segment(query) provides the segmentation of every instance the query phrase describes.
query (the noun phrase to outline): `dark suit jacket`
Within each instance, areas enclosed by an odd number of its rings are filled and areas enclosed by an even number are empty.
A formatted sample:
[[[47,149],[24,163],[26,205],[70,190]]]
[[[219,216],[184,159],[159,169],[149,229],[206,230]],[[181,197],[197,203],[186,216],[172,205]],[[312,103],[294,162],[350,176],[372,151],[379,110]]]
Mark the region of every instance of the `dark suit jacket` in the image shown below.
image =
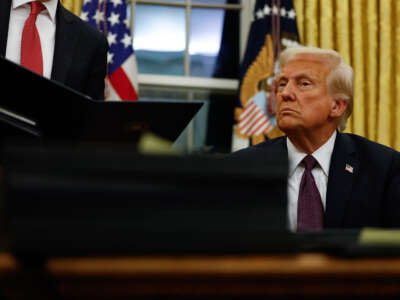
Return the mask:
[[[103,34],[64,8],[59,1],[56,14],[56,32],[53,65],[51,79],[58,81],[68,86],[97,100],[104,99],[104,79],[106,75],[106,71],[108,44],[107,40]],[[0,55],[5,58],[11,4],[13,0],[0,0]]]
[[[391,227],[400,227],[400,153],[394,150],[356,135],[338,133],[331,159],[326,199],[325,228],[332,228]],[[287,151],[286,137],[280,137],[234,153],[233,157],[245,157],[255,155],[265,155],[279,151]],[[352,173],[345,169],[346,163],[354,168]]]

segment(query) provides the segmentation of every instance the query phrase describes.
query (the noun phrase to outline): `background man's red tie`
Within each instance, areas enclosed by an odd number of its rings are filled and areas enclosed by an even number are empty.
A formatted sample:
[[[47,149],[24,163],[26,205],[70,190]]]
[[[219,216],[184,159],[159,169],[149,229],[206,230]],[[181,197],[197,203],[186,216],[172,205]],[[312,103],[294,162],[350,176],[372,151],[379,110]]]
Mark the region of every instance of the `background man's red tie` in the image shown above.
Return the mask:
[[[31,7],[31,12],[24,25],[22,36],[21,45],[21,65],[41,75],[43,74],[43,63],[42,50],[38,31],[35,23],[38,15],[45,8],[43,4],[39,1],[35,1],[30,3]]]

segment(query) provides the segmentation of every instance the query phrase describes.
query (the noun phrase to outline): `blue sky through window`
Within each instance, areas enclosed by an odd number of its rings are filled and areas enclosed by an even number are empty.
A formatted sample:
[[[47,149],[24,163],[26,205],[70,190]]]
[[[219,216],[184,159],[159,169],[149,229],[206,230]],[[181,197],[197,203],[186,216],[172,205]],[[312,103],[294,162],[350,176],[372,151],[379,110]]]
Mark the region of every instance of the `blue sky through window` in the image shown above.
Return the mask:
[[[137,4],[135,10],[133,45],[137,56],[139,72],[143,73],[173,75],[184,75],[184,59],[186,32],[186,9],[182,7]],[[221,44],[225,11],[224,9],[206,8],[199,8],[193,7],[191,11],[190,37],[189,42],[190,66],[191,70],[190,75],[195,76],[212,77],[214,66]],[[226,0],[216,1],[197,0],[197,2],[212,4],[225,4]]]

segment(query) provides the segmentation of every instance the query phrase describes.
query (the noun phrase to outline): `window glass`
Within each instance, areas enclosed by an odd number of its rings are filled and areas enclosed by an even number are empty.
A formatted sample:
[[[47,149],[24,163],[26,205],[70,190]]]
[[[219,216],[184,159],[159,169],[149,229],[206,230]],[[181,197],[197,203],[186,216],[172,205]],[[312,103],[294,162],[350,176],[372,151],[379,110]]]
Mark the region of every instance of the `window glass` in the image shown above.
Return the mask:
[[[174,143],[174,148],[178,150],[182,153],[191,153],[193,152],[198,153],[207,152],[208,148],[206,144],[207,138],[207,126],[209,106],[209,101],[205,100],[201,108],[198,112],[194,117],[191,122],[177,139]]]
[[[239,70],[239,20],[240,10],[225,10],[218,8],[195,7],[196,4],[214,5],[239,4],[240,0],[190,0],[194,5],[191,9],[189,36],[190,76],[212,77],[219,78],[238,78]],[[184,75],[185,46],[186,38],[186,7],[158,5],[152,5],[136,3],[135,8],[133,43],[137,59],[139,74]],[[217,92],[209,89],[162,87],[155,82],[151,85],[141,85],[139,92],[139,100],[203,100],[205,104],[195,117],[192,123],[181,135],[174,145],[184,152],[230,152],[234,109],[234,104],[237,96],[235,91],[225,91]],[[185,3],[187,0],[165,0],[159,2],[178,2]]]
[[[139,98],[142,101],[163,101],[186,100],[190,98],[196,101],[204,101],[204,104],[198,113],[194,117],[192,122],[182,133],[174,143],[174,147],[182,153],[198,152],[196,153],[229,153],[231,148],[231,141],[235,100],[236,96],[236,92],[221,91],[219,92],[201,89],[146,86],[139,90]]]
[[[143,5],[137,4],[135,10],[135,18],[133,42],[138,65],[139,73],[146,74],[184,75],[185,28],[185,8],[154,5]]]
[[[213,9],[193,8],[191,18],[190,35],[189,50],[191,66],[190,69],[191,70],[190,75],[195,76],[212,77],[213,75],[216,61],[220,48],[223,28],[224,10],[220,9]]]
[[[196,100],[204,101],[204,105],[196,115],[192,122],[192,137],[190,134],[190,125],[186,128],[174,144],[176,148],[182,152],[209,153],[229,153],[231,148],[231,143],[233,120],[234,111],[233,110],[233,104],[236,98],[236,93],[215,92],[203,90],[204,91],[197,91],[193,93],[193,99]],[[191,147],[187,146],[192,143]]]
[[[239,66],[239,11],[233,10],[194,8],[192,10],[190,33],[189,51],[190,55],[190,76],[227,78],[238,78]]]

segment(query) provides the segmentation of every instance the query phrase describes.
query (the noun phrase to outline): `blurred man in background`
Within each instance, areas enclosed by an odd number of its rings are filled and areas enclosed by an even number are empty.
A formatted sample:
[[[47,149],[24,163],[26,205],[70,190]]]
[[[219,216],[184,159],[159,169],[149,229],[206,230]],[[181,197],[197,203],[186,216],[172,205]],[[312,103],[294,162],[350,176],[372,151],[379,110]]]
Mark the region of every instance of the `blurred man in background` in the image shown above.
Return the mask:
[[[0,0],[0,55],[33,71],[43,76],[60,82],[96,100],[104,100],[104,80],[106,75],[108,43],[106,37],[101,33],[64,8],[58,0],[42,0],[38,1],[26,0]]]

